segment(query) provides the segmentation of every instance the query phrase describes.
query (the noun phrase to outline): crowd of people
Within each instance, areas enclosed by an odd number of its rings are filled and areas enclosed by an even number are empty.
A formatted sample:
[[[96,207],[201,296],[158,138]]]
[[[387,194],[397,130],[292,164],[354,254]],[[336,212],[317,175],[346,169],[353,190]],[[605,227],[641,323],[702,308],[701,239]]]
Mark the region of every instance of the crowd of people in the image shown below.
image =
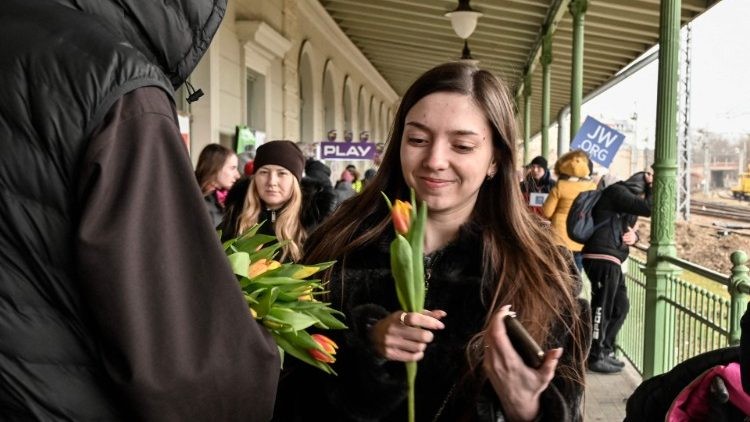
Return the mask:
[[[24,72],[24,66],[1,66],[0,97],[19,99],[0,108],[0,128],[9,140],[0,157],[4,193],[0,202],[0,333],[0,414],[11,420],[279,420],[397,421],[407,414],[404,362],[420,362],[415,405],[420,421],[581,420],[586,368],[600,373],[618,373],[624,364],[614,356],[615,339],[630,309],[621,267],[637,238],[636,218],[651,215],[652,172],[638,172],[627,179],[598,188],[591,176],[592,162],[582,150],[560,155],[551,173],[546,157],[534,157],[519,182],[513,97],[503,80],[467,62],[444,63],[420,75],[401,99],[382,158],[362,176],[356,166],[348,166],[333,185],[329,166],[305,155],[292,140],[271,140],[240,156],[222,145],[208,144],[192,169],[177,126],[171,92],[184,82],[210,43],[223,15],[223,2],[185,1],[179,9],[148,2],[130,5],[140,11],[122,14],[120,2],[109,0],[37,3],[9,0],[0,21],[5,63],[34,63],[46,73]],[[261,232],[285,241],[279,259],[299,263],[336,262],[325,274],[328,303],[343,314],[349,328],[329,334],[339,346],[335,377],[290,361],[281,369],[275,341],[251,316],[219,242],[241,235],[258,223]],[[384,195],[408,201],[411,189],[428,208],[424,243],[425,311],[402,312],[392,278],[389,245],[395,236]],[[565,221],[578,194],[595,189],[603,189],[593,212],[596,230],[584,244],[570,240]],[[544,351],[540,367],[528,366],[508,337],[503,318],[515,316]],[[86,64],[71,55],[56,55],[46,46],[61,39],[70,51],[89,51]],[[42,80],[47,101],[37,102],[32,92],[15,92],[13,86],[33,87]],[[591,289],[591,301],[580,297],[585,274]],[[62,97],[91,98],[71,106]],[[164,27],[163,22],[182,22],[180,29]],[[44,159],[33,158],[26,150],[35,149]]]
[[[524,201],[532,213],[541,215],[549,223],[556,234],[556,242],[572,253],[578,273],[586,276],[590,287],[592,341],[587,360],[588,370],[601,373],[616,373],[622,370],[624,363],[615,357],[615,340],[629,310],[629,301],[621,267],[629,255],[629,247],[635,244],[639,238],[635,225],[639,216],[651,216],[651,186],[653,179],[651,171],[637,172],[625,181],[616,181],[611,174],[605,174],[597,184],[592,178],[593,162],[583,150],[573,150],[561,155],[555,163],[554,170],[557,180],[551,179],[546,160],[540,156],[534,158],[525,168],[526,172],[520,184]],[[570,238],[568,216],[575,201],[581,193],[601,189],[601,195],[597,200],[592,210],[594,226],[593,234],[582,244]]]

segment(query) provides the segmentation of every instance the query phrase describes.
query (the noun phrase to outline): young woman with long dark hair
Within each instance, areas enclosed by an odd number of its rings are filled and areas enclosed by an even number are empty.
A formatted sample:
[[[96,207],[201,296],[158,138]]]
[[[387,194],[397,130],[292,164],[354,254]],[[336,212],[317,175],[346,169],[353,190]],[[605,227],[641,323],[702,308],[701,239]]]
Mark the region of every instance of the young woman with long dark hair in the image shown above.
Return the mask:
[[[516,126],[511,97],[503,82],[488,72],[464,63],[449,63],[425,72],[405,93],[395,117],[383,161],[375,177],[355,200],[345,202],[307,241],[304,262],[338,261],[329,272],[330,303],[344,312],[349,330],[328,333],[339,343],[335,377],[316,373],[314,369],[300,368],[285,375],[277,395],[276,421],[325,419],[348,421],[404,421],[407,415],[404,361],[420,361],[416,382],[416,414],[419,421],[496,420],[501,413],[507,420],[581,420],[585,352],[588,344],[587,305],[576,300],[580,282],[573,275],[571,255],[555,245],[550,229],[541,227],[522,202],[516,175]],[[380,193],[407,201],[411,187],[428,207],[425,241],[426,304],[424,313],[405,313],[400,310],[390,269],[388,246],[394,236],[388,208]],[[542,366],[536,370],[525,365],[506,335],[503,318],[512,311],[546,352]]]

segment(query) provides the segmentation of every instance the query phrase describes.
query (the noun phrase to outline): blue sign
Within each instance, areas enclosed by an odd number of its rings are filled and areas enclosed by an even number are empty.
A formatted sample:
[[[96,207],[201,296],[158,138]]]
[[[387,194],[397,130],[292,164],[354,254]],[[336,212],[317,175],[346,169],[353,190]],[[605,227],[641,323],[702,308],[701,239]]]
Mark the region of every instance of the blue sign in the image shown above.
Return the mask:
[[[614,157],[618,151],[624,140],[624,135],[617,131],[589,116],[588,115],[583,124],[577,133],[570,147],[572,149],[581,149],[587,153],[592,161],[597,163],[606,168],[610,166]]]
[[[369,142],[360,142],[356,143],[348,142],[320,142],[320,158],[323,160],[372,160],[376,152],[376,144]]]

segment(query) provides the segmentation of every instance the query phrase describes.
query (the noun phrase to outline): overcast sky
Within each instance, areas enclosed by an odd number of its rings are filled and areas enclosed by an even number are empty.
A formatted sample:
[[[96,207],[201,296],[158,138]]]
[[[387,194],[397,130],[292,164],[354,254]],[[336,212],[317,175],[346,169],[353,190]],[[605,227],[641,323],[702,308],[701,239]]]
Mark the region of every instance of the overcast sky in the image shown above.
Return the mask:
[[[741,134],[750,134],[750,45],[750,23],[750,0],[723,0],[692,23],[692,50],[691,129],[701,128],[735,138]],[[641,139],[647,136],[653,141],[653,129],[655,125],[656,94],[658,63],[655,61],[616,86],[583,105],[583,115],[590,115],[607,120],[620,120],[629,118],[634,112],[638,114],[638,131]]]

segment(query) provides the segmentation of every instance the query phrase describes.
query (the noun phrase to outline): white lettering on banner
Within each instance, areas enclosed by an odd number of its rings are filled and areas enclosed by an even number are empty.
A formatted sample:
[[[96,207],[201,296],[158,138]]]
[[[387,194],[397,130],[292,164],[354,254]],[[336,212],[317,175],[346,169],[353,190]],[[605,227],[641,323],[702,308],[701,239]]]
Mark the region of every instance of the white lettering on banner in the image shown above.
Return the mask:
[[[366,156],[369,151],[372,147],[370,146],[366,147],[362,147],[358,146],[357,149],[359,150],[360,156]]]
[[[603,149],[603,148],[587,139],[581,142],[580,148],[591,156],[595,156],[597,158],[601,161],[606,161],[609,153],[608,149]]]
[[[612,132],[605,130],[603,126],[597,126],[597,127],[593,134],[586,134],[587,138],[592,139],[596,139],[598,133],[598,139],[595,141],[600,145],[603,141],[608,149],[617,139],[617,135]]]
[[[351,145],[347,146],[343,145],[325,145],[323,149],[323,156],[332,156],[340,157],[353,158],[366,157],[367,155],[373,147],[371,146],[365,146]]]

